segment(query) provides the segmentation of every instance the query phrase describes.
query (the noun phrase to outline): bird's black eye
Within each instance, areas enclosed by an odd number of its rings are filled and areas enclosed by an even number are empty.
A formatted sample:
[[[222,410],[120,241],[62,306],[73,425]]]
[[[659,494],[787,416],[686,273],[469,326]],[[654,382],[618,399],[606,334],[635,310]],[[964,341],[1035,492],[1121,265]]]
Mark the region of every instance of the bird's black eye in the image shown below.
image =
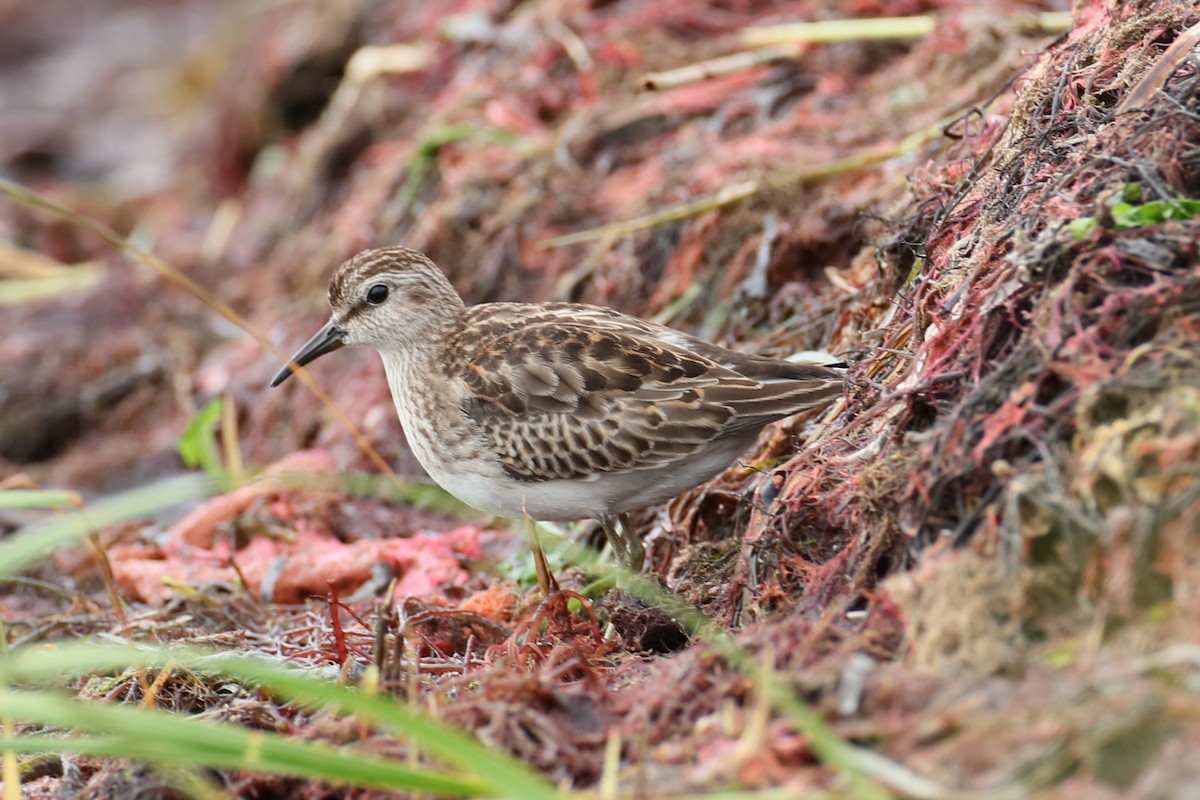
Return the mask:
[[[382,284],[378,284],[371,287],[368,291],[366,296],[369,303],[373,305],[380,305],[386,300],[389,294],[389,290],[388,286]]]

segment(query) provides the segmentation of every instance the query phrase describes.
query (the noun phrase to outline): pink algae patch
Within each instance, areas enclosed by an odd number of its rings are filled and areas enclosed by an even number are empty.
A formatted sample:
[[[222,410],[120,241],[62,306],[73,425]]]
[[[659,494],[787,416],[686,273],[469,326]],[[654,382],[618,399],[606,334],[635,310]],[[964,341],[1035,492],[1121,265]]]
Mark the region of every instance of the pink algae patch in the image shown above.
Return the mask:
[[[160,604],[184,587],[221,583],[239,586],[263,602],[296,603],[310,596],[328,594],[332,589],[344,597],[379,575],[382,568],[397,578],[396,592],[401,596],[433,596],[464,585],[469,577],[463,561],[484,558],[478,526],[465,526],[446,533],[418,533],[402,538],[362,538],[347,542],[335,536],[328,517],[336,496],[314,502],[312,489],[284,489],[268,480],[249,485],[208,501],[174,525],[160,544],[113,544],[107,554],[117,586],[129,600]],[[267,470],[268,475],[332,472],[334,462],[324,451],[310,450],[290,454]],[[244,544],[238,545],[237,520],[244,515],[256,531],[270,525],[263,515],[284,521],[294,534],[285,536],[255,531]],[[292,503],[302,497],[302,506]]]
[[[218,582],[237,585],[243,577],[247,591],[267,602],[296,603],[309,596],[326,594],[335,587],[340,595],[352,592],[371,578],[375,568],[381,564],[399,578],[395,591],[401,596],[432,596],[465,584],[470,575],[462,560],[483,558],[477,526],[466,526],[444,534],[422,533],[406,538],[342,542],[323,534],[304,532],[290,542],[259,535],[230,557],[229,546],[168,556],[164,549],[133,545],[117,545],[110,549],[109,557],[117,584],[128,599],[157,604],[164,602],[181,587]],[[264,586],[268,587],[269,597],[263,597]]]

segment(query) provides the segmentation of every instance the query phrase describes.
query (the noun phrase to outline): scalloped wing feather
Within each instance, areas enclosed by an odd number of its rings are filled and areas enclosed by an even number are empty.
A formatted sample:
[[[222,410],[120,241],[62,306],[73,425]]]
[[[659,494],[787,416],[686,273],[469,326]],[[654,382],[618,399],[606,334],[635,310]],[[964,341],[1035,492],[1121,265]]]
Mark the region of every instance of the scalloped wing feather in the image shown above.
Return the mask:
[[[466,396],[461,409],[477,428],[485,445],[496,453],[507,473],[521,480],[584,479],[596,474],[655,469],[692,455],[716,439],[748,433],[840,394],[843,380],[835,370],[736,353],[678,332],[597,307],[571,304],[544,304],[532,315],[528,305],[488,304],[468,308],[462,329],[471,333],[450,338],[445,354],[465,383]]]

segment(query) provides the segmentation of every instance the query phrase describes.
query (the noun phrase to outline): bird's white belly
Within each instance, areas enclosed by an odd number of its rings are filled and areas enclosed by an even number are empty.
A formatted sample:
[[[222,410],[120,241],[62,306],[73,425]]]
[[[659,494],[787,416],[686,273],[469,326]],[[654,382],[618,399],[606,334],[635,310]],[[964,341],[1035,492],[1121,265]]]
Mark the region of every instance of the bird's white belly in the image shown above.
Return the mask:
[[[594,482],[579,480],[560,480],[525,483],[506,476],[499,478],[471,471],[452,471],[427,467],[430,477],[444,489],[464,502],[486,512],[510,518],[521,518],[527,513],[532,519],[562,521],[596,517],[607,513],[607,499]]]
[[[720,440],[694,454],[656,467],[619,473],[598,473],[582,478],[524,482],[506,473],[498,457],[483,446],[466,420],[453,414],[433,415],[416,413],[418,407],[429,399],[413,395],[410,390],[422,384],[409,381],[405,363],[383,359],[397,412],[413,453],[436,484],[465,503],[486,512],[510,518],[520,518],[527,514],[535,520],[563,521],[614,515],[664,501],[720,473],[753,441],[754,433]]]
[[[718,474],[731,464],[747,445],[747,439],[726,440],[720,446],[694,457],[654,468],[620,473],[601,473],[579,479],[561,479],[533,482],[518,481],[504,473],[498,462],[493,464],[458,462],[453,465],[438,459],[426,462],[418,448],[413,448],[432,479],[463,502],[490,513],[511,518],[522,518],[526,513],[535,520],[565,521],[614,515],[662,502]]]

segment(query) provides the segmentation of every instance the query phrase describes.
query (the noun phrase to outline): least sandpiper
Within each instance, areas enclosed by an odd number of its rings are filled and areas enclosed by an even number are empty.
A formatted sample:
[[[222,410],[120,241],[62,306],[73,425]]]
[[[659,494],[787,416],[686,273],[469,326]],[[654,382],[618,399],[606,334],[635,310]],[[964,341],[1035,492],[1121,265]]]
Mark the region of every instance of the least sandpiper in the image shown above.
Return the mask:
[[[433,480],[467,504],[503,517],[561,521],[591,518],[600,521],[618,561],[640,570],[645,548],[620,517],[630,510],[660,503],[717,475],[747,449],[763,426],[826,402],[842,392],[844,377],[838,369],[735,352],[678,331],[595,306],[564,303],[489,303],[467,307],[435,263],[417,251],[393,247],[362,252],[337,267],[329,285],[330,321],[300,349],[270,383],[279,386],[295,368],[344,346],[371,346],[380,352],[395,405],[410,447]]]

